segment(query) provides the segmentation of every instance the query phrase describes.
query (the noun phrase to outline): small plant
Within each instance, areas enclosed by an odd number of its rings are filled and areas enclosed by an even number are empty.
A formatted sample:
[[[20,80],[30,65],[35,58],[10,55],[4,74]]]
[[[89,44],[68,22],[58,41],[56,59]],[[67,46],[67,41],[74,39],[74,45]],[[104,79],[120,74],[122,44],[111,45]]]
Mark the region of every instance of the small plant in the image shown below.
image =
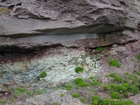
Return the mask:
[[[54,105],[60,105],[56,102],[54,103],[52,104]]]
[[[80,87],[84,87],[89,86],[89,84],[81,78],[76,78],[74,81],[74,83]]]
[[[112,58],[109,58],[109,62],[110,66],[115,66],[119,68],[121,66],[120,62]]]
[[[98,105],[99,101],[100,101],[100,97],[97,95],[96,95],[92,97],[92,105]]]
[[[76,98],[80,97],[80,94],[78,93],[74,93],[73,92],[72,97]]]
[[[134,58],[129,59],[133,62],[134,62]]]
[[[44,92],[44,90],[36,90],[35,93],[37,95],[45,93]]]
[[[134,70],[134,74],[135,73],[140,76],[140,72],[138,70]]]
[[[140,60],[140,54],[138,54],[137,57],[138,60]]]
[[[31,91],[27,91],[27,94],[31,96],[35,93],[34,92],[33,90]]]
[[[0,105],[4,105],[5,101],[2,99],[0,99]]]
[[[123,92],[123,96],[126,98],[130,97],[129,96],[129,92],[125,92],[124,94]]]
[[[66,84],[65,86],[66,90],[71,90],[72,89],[72,85],[70,84]]]
[[[97,86],[100,85],[100,82],[99,82],[97,77],[93,77],[93,76],[89,78],[89,80],[93,86]]]
[[[103,85],[103,87],[106,91],[110,91],[112,89],[110,85]]]
[[[40,78],[45,78],[47,75],[48,74],[44,71],[43,70],[40,74]]]
[[[120,99],[121,97],[119,93],[117,92],[113,92],[110,94],[111,98],[116,99]]]
[[[64,94],[60,94],[61,97],[64,97]]]
[[[83,72],[84,68],[83,67],[79,67],[79,66],[75,68],[75,72],[78,73]]]
[[[25,88],[22,88],[18,87],[14,92],[14,96],[16,96],[17,97],[21,95],[21,93],[25,92],[26,91]]]
[[[85,102],[85,98],[83,97],[81,97],[80,100],[83,104]]]
[[[108,74],[110,75],[108,76],[112,77],[115,82],[122,82],[122,80],[123,80],[121,76],[115,73]]]
[[[137,94],[139,92],[139,88],[135,86],[130,86],[129,88],[129,92],[134,93],[132,94]]]
[[[97,47],[96,50],[101,51],[105,50],[104,49],[103,47]]]

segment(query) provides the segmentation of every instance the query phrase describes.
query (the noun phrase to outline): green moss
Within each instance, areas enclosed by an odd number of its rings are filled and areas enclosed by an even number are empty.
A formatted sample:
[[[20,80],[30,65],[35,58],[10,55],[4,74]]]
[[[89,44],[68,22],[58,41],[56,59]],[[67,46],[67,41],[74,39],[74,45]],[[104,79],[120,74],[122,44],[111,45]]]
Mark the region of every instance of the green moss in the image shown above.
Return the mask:
[[[27,94],[31,96],[32,94],[33,96],[34,92],[32,89],[31,91],[27,91]]]
[[[130,86],[129,88],[129,92],[134,93],[132,94],[137,94],[139,92],[139,88],[135,86]]]
[[[54,102],[53,105],[60,105],[56,102]]]
[[[19,96],[27,90],[24,88],[18,87],[14,92],[14,96],[18,97]]]
[[[134,74],[135,73],[140,76],[140,72],[138,70],[134,70]]]
[[[98,105],[99,101],[100,101],[100,97],[97,95],[96,95],[92,97],[92,105]]]
[[[89,80],[93,86],[99,86],[100,84],[100,82],[99,82],[97,77],[92,76],[92,77],[89,78]]]
[[[44,92],[44,90],[36,90],[35,93],[37,95],[45,93]]]
[[[138,54],[137,57],[138,60],[140,60],[140,54]]]
[[[103,85],[103,87],[106,91],[110,91],[112,89],[110,85],[105,85],[107,84]]]
[[[133,62],[134,62],[134,58],[129,59]]]
[[[103,47],[97,47],[96,50],[101,51],[105,50],[104,49]]]
[[[80,87],[84,87],[89,86],[89,84],[81,78],[76,78],[74,81],[75,84]]]
[[[110,94],[111,98],[116,99],[120,99],[121,97],[121,95],[117,92],[113,92]]]
[[[120,100],[121,104],[114,104],[117,105],[134,105],[134,102],[133,101],[124,99],[125,100]]]
[[[72,97],[77,98],[81,97],[80,96],[80,94],[78,93],[74,93],[73,92]]]
[[[121,76],[115,73],[108,74],[110,75],[108,76],[112,77],[115,82],[122,82],[122,80],[123,80]]]
[[[114,66],[119,68],[121,66],[120,62],[112,58],[109,58],[109,62],[110,66]]]
[[[0,105],[4,105],[5,101],[2,99],[0,99]]]
[[[83,72],[84,68],[83,67],[79,67],[79,66],[75,68],[75,72],[78,73]]]
[[[130,97],[129,96],[129,92],[125,92],[124,94],[123,92],[123,96],[126,98]]]
[[[72,89],[72,85],[70,84],[66,84],[65,86],[66,90],[71,90]]]
[[[60,94],[61,97],[64,97],[64,94]]]
[[[80,100],[83,104],[85,102],[85,98],[83,97],[81,97]]]
[[[47,75],[48,74],[44,71],[43,70],[40,74],[40,78],[45,78]]]
[[[113,105],[114,104],[114,100],[106,99],[101,99],[99,103],[96,105]]]

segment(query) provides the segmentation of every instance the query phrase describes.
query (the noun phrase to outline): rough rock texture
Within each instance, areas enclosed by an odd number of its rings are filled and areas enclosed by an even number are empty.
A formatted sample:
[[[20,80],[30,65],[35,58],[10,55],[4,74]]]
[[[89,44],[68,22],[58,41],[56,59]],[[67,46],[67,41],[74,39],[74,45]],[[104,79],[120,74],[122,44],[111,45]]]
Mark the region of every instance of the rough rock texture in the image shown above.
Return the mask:
[[[22,51],[26,49],[37,49],[41,46],[50,46],[58,44],[68,47],[74,46],[77,47],[84,47],[93,48],[99,46],[104,46],[109,45],[115,43],[125,43],[131,40],[138,40],[140,35],[139,36],[140,12],[140,1],[138,0],[79,0],[52,0],[44,2],[43,0],[30,0],[32,1],[24,0],[7,0],[4,2],[0,2],[0,43],[1,51]],[[21,50],[16,50],[19,48]],[[37,37],[31,37],[36,36]]]
[[[32,87],[36,87],[40,89],[48,87],[58,86],[64,83],[74,79],[78,77],[87,78],[94,75],[98,75],[101,79],[102,82],[108,82],[105,78],[105,74],[112,72],[124,73],[135,69],[139,69],[140,66],[138,62],[136,57],[140,52],[140,6],[140,0],[0,0],[0,82],[6,83],[10,81],[15,82],[19,85],[25,85],[25,83],[29,84]],[[62,99],[60,96],[61,91],[60,91],[53,91],[39,96],[35,96],[26,100],[25,102],[18,102],[14,105],[49,105],[56,101],[63,105],[83,105],[79,100],[72,98],[70,94],[66,94],[68,95]],[[109,67],[108,55],[120,61],[122,66],[120,68],[114,67]],[[75,73],[75,67],[80,66],[84,67],[84,72],[79,74]],[[47,72],[47,77],[43,78],[39,78],[39,74],[43,71]],[[99,46],[103,46],[106,50],[102,52],[94,50]],[[90,49],[91,47],[92,51],[86,51]],[[48,99],[49,95],[52,100]],[[135,96],[130,99],[134,100]],[[136,105],[139,101],[135,101]],[[133,58],[133,62],[130,60]]]

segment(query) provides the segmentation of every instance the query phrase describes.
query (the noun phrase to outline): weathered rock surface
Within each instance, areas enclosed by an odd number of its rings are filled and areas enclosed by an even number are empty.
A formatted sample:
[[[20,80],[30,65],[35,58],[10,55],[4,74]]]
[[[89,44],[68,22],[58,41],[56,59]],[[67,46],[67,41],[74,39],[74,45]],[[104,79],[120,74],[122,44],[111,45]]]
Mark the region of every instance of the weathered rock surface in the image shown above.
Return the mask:
[[[68,47],[72,46],[79,47],[84,47],[93,48],[99,46],[104,46],[109,45],[115,43],[125,43],[131,40],[138,40],[140,35],[139,36],[140,10],[140,1],[138,0],[92,0],[67,0],[69,1],[61,0],[52,0],[44,2],[45,1],[30,0],[32,1],[24,0],[7,0],[4,2],[0,2],[0,12],[1,16],[0,17],[0,43],[1,51],[23,51],[18,49],[37,49],[41,46],[50,46],[58,44]]]
[[[70,81],[78,77],[87,78],[96,74],[98,74],[102,82],[106,82],[105,74],[116,71],[120,73],[124,73],[135,69],[139,69],[140,65],[139,64],[136,57],[140,52],[140,1],[138,0],[70,0],[12,0],[5,0],[0,2],[0,82],[4,83],[10,81],[15,82],[19,85],[29,83],[31,87],[36,87],[41,89],[48,87],[58,86]],[[31,98],[27,99],[25,102],[17,103],[18,105],[22,104],[30,105],[34,104],[36,105],[51,104],[56,101],[63,105],[82,105],[78,100],[74,99],[68,94],[61,103],[60,93],[59,91],[55,91]],[[94,51],[90,52],[92,54],[87,54],[88,51],[84,51],[90,48],[95,48],[99,46],[110,46],[113,45],[113,48],[107,49],[102,53]],[[111,56],[120,61],[122,66],[120,68],[114,67],[109,66],[108,56]],[[80,66],[84,67],[84,72],[79,74],[75,73],[75,67]],[[39,78],[39,74],[43,71],[47,72],[47,77],[43,78]],[[49,95],[52,100],[46,99]],[[130,60],[133,58],[133,62]]]

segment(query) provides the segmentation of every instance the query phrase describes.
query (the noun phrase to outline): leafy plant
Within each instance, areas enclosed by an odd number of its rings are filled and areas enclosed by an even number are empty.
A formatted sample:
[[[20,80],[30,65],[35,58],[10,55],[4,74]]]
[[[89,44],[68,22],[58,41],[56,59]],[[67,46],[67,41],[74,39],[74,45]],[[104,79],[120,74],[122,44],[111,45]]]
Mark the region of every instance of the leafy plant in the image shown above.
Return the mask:
[[[89,86],[89,84],[81,78],[76,78],[74,81],[74,83],[80,87],[84,87]]]
[[[81,97],[80,100],[83,104],[85,102],[85,98],[83,97]]]
[[[43,70],[40,74],[40,78],[45,78],[47,75],[48,74],[44,71]]]
[[[79,66],[75,68],[75,72],[78,73],[83,72],[84,68],[83,67],[79,67]]]
[[[96,95],[92,97],[92,105],[98,105],[99,101],[100,101],[100,97],[97,95]]]
[[[97,77],[93,76],[89,78],[89,80],[93,86],[97,86],[100,85],[100,82],[99,82]]]
[[[65,86],[66,90],[71,90],[72,89],[72,85],[70,84],[66,84]]]
[[[110,94],[111,98],[116,99],[120,99],[121,97],[119,93],[117,92],[113,92]]]
[[[115,82],[122,82],[122,80],[123,80],[121,76],[115,73],[108,74],[110,75],[108,76],[112,77]]]
[[[115,66],[119,68],[121,66],[120,62],[112,58],[109,58],[109,62],[110,66]]]
[[[105,85],[107,84],[103,85],[103,87],[106,91],[110,91],[112,89],[110,85]]]
[[[24,88],[18,87],[14,92],[14,96],[18,97],[18,96],[22,95],[20,94],[26,91],[26,89]]]
[[[129,92],[134,93],[132,94],[137,94],[139,92],[139,88],[135,86],[130,86],[129,88]]]
[[[78,93],[74,93],[73,92],[72,97],[76,98],[80,97],[80,94]]]

